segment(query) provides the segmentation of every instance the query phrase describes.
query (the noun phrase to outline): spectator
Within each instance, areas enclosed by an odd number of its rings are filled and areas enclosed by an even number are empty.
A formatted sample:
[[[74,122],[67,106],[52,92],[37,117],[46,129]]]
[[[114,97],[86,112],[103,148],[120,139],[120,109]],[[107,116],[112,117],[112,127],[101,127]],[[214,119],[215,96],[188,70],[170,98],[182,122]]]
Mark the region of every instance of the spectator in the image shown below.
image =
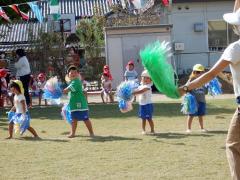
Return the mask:
[[[23,85],[24,91],[24,95],[26,99],[26,103],[28,107],[30,104],[29,88],[30,76],[31,71],[30,69],[30,65],[28,59],[27,59],[25,51],[22,49],[18,49],[16,50],[17,62],[15,64],[16,72],[16,76],[19,78]]]

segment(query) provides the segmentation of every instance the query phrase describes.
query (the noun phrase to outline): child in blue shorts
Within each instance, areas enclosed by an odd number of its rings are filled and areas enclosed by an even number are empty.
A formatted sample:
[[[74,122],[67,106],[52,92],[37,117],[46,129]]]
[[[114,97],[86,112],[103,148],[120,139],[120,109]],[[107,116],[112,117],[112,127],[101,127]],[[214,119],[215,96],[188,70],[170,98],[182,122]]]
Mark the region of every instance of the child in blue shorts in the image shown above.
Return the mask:
[[[153,106],[151,98],[152,94],[152,88],[151,90],[152,82],[152,81],[147,70],[144,70],[141,75],[141,85],[135,90],[133,94],[135,95],[139,95],[139,116],[142,120],[142,134],[146,134],[146,121],[148,121],[151,131],[150,133],[154,134],[155,133],[154,128],[154,124],[152,118],[153,110]]]
[[[84,121],[85,124],[89,132],[90,136],[94,136],[94,134],[91,122],[89,119],[88,112],[88,106],[86,98],[85,98],[82,86],[82,83],[79,77],[79,73],[76,66],[71,65],[68,69],[67,72],[68,78],[70,79],[70,83],[68,87],[63,90],[64,93],[68,93],[70,98],[69,102],[70,112],[71,110],[72,126],[71,131],[68,137],[69,138],[74,138],[77,126],[77,122],[80,121]]]
[[[203,117],[206,113],[206,104],[205,95],[207,91],[206,87],[204,86],[201,87],[193,90],[192,90],[188,93],[190,93],[196,98],[197,104],[197,112],[193,114],[189,114],[187,118],[187,128],[186,132],[189,133],[191,133],[191,129],[192,123],[193,118],[197,116],[198,117],[201,130],[201,132],[208,132],[206,131],[208,130],[204,129],[203,122]],[[201,64],[197,64],[193,66],[193,70],[189,78],[189,82],[190,82],[197,78],[203,74],[205,70],[204,66],[201,65]]]

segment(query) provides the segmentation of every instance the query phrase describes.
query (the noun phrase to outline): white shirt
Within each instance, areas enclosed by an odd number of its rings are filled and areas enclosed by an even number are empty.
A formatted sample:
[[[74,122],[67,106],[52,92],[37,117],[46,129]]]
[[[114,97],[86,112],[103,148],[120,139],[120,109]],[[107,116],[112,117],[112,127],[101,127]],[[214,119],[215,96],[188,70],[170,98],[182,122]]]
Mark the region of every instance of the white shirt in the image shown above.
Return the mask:
[[[231,62],[230,67],[233,79],[233,84],[235,96],[240,96],[240,40],[237,41],[231,44],[226,48],[221,57],[221,61],[222,60],[230,61]]]
[[[151,104],[152,102],[152,98],[151,100],[152,95],[152,91],[151,86],[153,84],[148,84],[144,85],[140,85],[138,88],[138,90],[141,90],[146,88],[150,89],[141,94],[139,94],[139,104],[142,105]]]
[[[20,58],[19,59],[15,64],[15,67],[17,71],[16,73],[16,77],[17,75],[18,77],[30,74],[31,70],[30,71],[30,66],[28,60],[26,56],[24,56]]]
[[[27,107],[25,97],[23,94],[16,95],[15,93],[14,100],[14,105],[16,109],[16,113],[23,113],[23,107],[21,101],[24,101],[26,109],[27,112]]]

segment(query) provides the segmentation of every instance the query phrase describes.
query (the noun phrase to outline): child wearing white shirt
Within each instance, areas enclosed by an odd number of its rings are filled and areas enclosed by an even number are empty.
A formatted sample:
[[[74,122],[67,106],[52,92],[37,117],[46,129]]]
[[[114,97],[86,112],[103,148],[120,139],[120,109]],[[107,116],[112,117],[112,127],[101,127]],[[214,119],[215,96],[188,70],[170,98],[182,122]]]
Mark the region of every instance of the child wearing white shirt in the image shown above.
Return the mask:
[[[14,125],[17,122],[21,121],[20,132],[21,135],[27,130],[31,132],[35,138],[39,138],[38,134],[36,132],[30,125],[30,116],[27,108],[26,99],[25,99],[23,86],[21,81],[17,80],[14,80],[10,85],[11,92],[15,94],[14,97],[14,105],[10,111],[9,113],[11,113],[15,111],[14,115],[11,117],[9,117],[9,127],[8,132],[9,130],[9,137],[6,139],[10,139],[12,138]]]
[[[137,88],[139,89],[135,90],[133,94],[135,95],[139,95],[139,116],[142,120],[142,134],[146,134],[146,121],[148,121],[151,131],[150,133],[154,134],[155,133],[154,128],[154,124],[152,118],[153,110],[153,106],[151,98],[152,96],[152,88],[151,90],[152,83],[151,79],[147,71],[148,70],[144,70],[141,75],[142,80],[141,81],[141,85]]]

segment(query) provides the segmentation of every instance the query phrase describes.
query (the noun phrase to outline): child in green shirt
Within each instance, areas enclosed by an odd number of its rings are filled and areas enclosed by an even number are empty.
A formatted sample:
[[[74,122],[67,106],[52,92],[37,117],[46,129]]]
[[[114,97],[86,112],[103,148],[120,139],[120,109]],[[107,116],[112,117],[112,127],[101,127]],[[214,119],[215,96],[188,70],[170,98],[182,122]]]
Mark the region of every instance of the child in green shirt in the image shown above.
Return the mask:
[[[74,138],[77,126],[77,121],[84,121],[85,124],[89,132],[90,136],[94,136],[92,125],[88,115],[88,105],[85,97],[83,91],[82,86],[82,82],[81,82],[79,77],[79,73],[76,66],[70,66],[67,71],[67,74],[70,80],[71,80],[69,86],[63,90],[64,93],[68,93],[68,94],[70,98],[69,103],[71,114],[72,121],[72,125],[71,132],[68,137],[70,138]]]

